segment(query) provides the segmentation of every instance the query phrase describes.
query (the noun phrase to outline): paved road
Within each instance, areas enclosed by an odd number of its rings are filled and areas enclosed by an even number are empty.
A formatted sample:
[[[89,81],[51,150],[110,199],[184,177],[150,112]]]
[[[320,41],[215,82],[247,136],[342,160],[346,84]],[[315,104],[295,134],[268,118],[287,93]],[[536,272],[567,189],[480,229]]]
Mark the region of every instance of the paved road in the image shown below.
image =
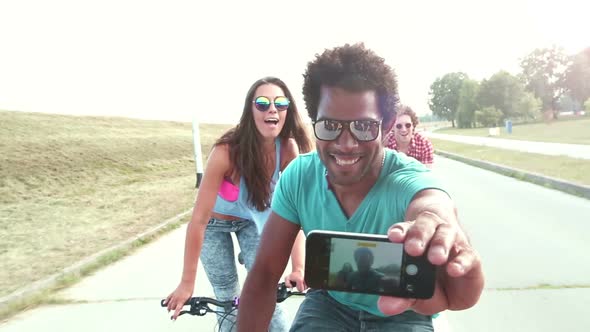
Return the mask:
[[[590,317],[587,313],[590,302],[590,260],[586,257],[590,246],[585,238],[590,234],[590,201],[472,167],[437,156],[435,170],[447,183],[450,192],[458,202],[461,218],[473,242],[483,257],[487,279],[486,289],[479,304],[470,310],[458,312],[446,312],[443,317],[436,320],[437,332],[495,331],[548,331],[589,331]],[[213,316],[199,317],[183,317],[175,322],[168,321],[168,314],[158,306],[159,300],[170,292],[177,282],[181,271],[181,254],[184,238],[183,227],[140,249],[135,254],[112,265],[59,294],[60,298],[70,300],[74,303],[47,306],[23,312],[0,326],[1,332],[64,331],[98,331],[213,331],[215,323]],[[203,272],[200,268],[197,277],[197,294],[207,296],[213,294]],[[301,299],[292,297],[284,303],[291,318],[295,313]],[[585,288],[532,289],[543,284]],[[242,268],[240,275],[243,281],[245,272]]]
[[[563,155],[576,158],[585,159],[590,159],[590,145],[554,143],[529,141],[499,138],[470,136],[454,135],[442,134],[434,132],[423,132],[428,137],[475,145],[480,145],[521,151],[526,152],[558,156]]]
[[[477,306],[467,311],[446,313],[453,332],[481,331],[524,331],[528,332],[561,331],[590,331],[590,316],[587,311],[590,306],[590,261],[587,256],[590,246],[587,237],[590,232],[590,201],[529,183],[517,180],[437,156],[435,160],[436,170],[446,182],[459,206],[460,216],[474,244],[482,256],[487,277],[486,290]],[[543,284],[558,286],[586,286],[583,288],[531,289]]]

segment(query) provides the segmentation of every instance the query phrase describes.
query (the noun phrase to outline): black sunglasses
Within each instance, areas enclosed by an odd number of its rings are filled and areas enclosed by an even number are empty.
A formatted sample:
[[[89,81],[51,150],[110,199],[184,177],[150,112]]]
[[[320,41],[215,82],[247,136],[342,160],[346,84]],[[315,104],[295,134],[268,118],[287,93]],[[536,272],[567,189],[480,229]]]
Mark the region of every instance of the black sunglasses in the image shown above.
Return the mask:
[[[284,96],[279,96],[274,98],[274,101],[271,101],[269,97],[263,96],[258,96],[253,102],[257,110],[264,112],[269,111],[271,103],[274,103],[275,107],[278,111],[283,111],[287,110],[290,104],[290,100]]]
[[[381,123],[381,120],[351,120],[347,121],[341,120],[324,119],[313,122],[314,134],[318,140],[327,141],[332,141],[338,139],[338,138],[346,127],[356,140],[363,142],[374,141],[379,135]]]
[[[399,123],[394,126],[398,129],[403,129],[401,128],[405,125],[403,124]],[[405,123],[406,130],[407,129],[408,129],[412,127],[412,123]]]

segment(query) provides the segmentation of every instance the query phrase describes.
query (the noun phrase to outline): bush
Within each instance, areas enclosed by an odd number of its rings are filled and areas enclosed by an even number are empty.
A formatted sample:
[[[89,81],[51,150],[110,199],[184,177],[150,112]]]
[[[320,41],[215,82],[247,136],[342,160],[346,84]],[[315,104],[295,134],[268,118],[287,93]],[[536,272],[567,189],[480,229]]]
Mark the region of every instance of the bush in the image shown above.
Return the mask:
[[[490,107],[486,107],[482,109],[475,112],[475,121],[481,124],[485,127],[493,127],[498,126],[503,114],[501,111],[496,109],[496,108],[492,106]]]

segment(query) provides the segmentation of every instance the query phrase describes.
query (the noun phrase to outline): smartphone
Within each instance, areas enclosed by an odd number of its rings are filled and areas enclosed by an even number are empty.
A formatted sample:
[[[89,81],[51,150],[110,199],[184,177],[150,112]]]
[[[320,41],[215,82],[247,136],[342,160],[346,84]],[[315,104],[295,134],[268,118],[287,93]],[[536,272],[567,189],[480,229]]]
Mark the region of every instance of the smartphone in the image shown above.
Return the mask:
[[[393,243],[384,235],[379,235],[325,231],[312,231],[307,235],[306,246],[305,281],[310,288],[314,288],[357,293],[362,293],[409,298],[427,299],[433,297],[435,282],[435,266],[431,264],[425,256],[415,257],[406,254],[401,243]]]

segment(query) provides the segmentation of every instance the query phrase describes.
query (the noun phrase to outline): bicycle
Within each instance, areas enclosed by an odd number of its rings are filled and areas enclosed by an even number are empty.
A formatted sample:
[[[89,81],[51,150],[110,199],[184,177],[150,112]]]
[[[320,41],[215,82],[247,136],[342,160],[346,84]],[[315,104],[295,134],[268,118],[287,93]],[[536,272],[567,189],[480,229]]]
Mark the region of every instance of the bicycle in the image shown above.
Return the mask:
[[[184,310],[180,311],[179,315],[188,314],[195,316],[204,316],[208,313],[214,313],[221,317],[221,321],[219,323],[218,331],[221,331],[222,324],[230,317],[236,318],[235,312],[238,308],[239,304],[239,297],[235,297],[233,300],[221,301],[207,297],[192,297],[185,302],[184,306],[190,306],[190,310]],[[281,303],[291,296],[295,295],[298,296],[305,296],[305,292],[292,291],[286,286],[284,282],[282,282],[277,285],[277,303]],[[160,303],[162,307],[167,307],[166,300],[162,299]],[[236,323],[233,321],[230,329],[231,331]],[[215,306],[223,310],[212,308],[208,305]]]

